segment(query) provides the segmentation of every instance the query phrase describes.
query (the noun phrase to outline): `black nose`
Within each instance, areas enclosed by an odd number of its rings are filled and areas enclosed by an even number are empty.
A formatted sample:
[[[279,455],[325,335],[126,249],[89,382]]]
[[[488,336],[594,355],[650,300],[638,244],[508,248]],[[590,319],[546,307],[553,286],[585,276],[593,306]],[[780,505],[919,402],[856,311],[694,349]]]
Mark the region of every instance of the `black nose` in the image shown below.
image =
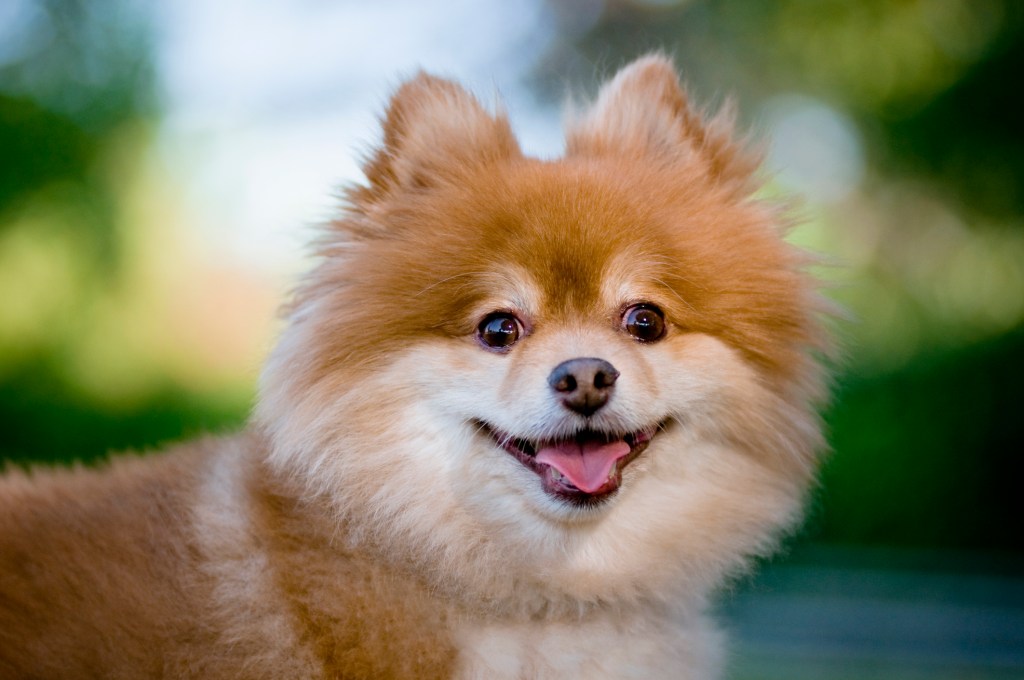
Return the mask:
[[[563,404],[568,408],[582,415],[590,416],[607,403],[619,373],[609,362],[598,358],[574,358],[561,363],[553,369],[548,378],[549,385],[561,398]]]

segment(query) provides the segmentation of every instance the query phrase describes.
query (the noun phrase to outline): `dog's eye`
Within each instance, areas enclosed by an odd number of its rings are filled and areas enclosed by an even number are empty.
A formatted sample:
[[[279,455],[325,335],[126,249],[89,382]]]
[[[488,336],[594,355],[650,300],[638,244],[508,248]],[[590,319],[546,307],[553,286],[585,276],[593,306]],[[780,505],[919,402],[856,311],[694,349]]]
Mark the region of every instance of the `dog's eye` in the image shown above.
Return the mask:
[[[636,339],[643,342],[651,342],[659,340],[664,334],[666,329],[664,316],[661,310],[652,304],[642,303],[627,308],[622,317],[623,327],[627,332]]]
[[[515,343],[520,337],[522,328],[516,317],[508,313],[498,312],[489,315],[480,322],[477,331],[478,338],[486,346],[492,348],[506,348]]]

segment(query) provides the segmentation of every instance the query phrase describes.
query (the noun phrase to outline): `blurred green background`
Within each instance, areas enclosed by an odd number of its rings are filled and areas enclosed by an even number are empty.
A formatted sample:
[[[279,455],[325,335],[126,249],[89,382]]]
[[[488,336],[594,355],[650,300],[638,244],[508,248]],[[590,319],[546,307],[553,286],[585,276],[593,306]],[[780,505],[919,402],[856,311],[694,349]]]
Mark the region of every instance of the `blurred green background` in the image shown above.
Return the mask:
[[[739,640],[731,671],[734,678],[1024,678],[1024,537],[1020,483],[1024,467],[1024,132],[1020,111],[1024,64],[1024,4],[1011,0],[700,2],[550,1],[512,3],[531,23],[498,61],[520,60],[499,76],[515,80],[539,115],[556,110],[567,87],[587,94],[616,66],[652,48],[674,55],[698,101],[715,104],[735,95],[743,122],[765,145],[771,177],[767,193],[804,195],[795,240],[825,255],[821,273],[850,315],[836,325],[845,349],[827,418],[832,448],[804,530],[790,541],[786,552],[733,590],[722,610]],[[14,464],[91,461],[117,449],[146,449],[170,440],[241,426],[251,402],[259,363],[274,334],[273,309],[288,286],[281,267],[261,267],[229,254],[191,221],[190,174],[167,160],[167,146],[209,143],[202,134],[175,138],[173,120],[180,103],[167,86],[166,33],[189,36],[188,12],[169,15],[129,0],[14,0],[0,11],[0,458]],[[407,2],[382,3],[374,39],[395,42]],[[448,8],[444,20],[471,34],[489,4]],[[225,37],[247,32],[245,3],[226,3],[219,27]],[[290,44],[284,35],[267,60],[318,57]],[[390,61],[367,55],[389,69],[432,64],[428,52]],[[250,119],[229,106],[209,136]],[[285,93],[289,109],[317,110],[324,102]],[[343,44],[346,12],[358,14],[355,4],[338,3],[334,10]],[[340,97],[362,85],[341,79],[331,86]],[[396,71],[374,76],[376,88],[395,83]],[[335,65],[339,73],[367,68],[356,60]]]

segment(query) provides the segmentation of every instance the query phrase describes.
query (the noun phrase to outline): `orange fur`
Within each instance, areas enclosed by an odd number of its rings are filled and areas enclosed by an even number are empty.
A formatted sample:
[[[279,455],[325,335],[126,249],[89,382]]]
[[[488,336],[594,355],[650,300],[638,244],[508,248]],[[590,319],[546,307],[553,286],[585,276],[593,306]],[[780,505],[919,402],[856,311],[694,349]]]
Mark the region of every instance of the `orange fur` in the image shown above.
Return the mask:
[[[815,407],[824,395],[822,307],[802,254],[785,243],[779,209],[754,199],[756,159],[733,140],[727,115],[706,121],[692,109],[667,60],[648,56],[622,70],[569,128],[566,157],[545,163],[522,155],[504,116],[491,114],[457,84],[420,74],[397,90],[385,118],[383,144],[366,162],[367,185],[350,188],[344,213],[324,231],[319,262],[289,306],[289,324],[263,373],[257,410],[246,432],[92,470],[10,473],[0,484],[0,677],[297,677],[322,678],[715,677],[720,666],[718,635],[702,613],[710,593],[754,555],[765,553],[796,518],[822,442]],[[570,502],[547,487],[549,468],[531,469],[507,450],[512,437],[540,446],[594,435],[633,443],[644,431],[651,440],[608,478],[618,486],[592,503]],[[611,400],[593,415],[568,412],[548,383],[552,368],[575,357],[600,357],[619,374]],[[491,351],[475,338],[479,323],[495,312],[514,315],[521,335],[506,351]],[[662,310],[665,336],[644,344],[626,334],[623,313],[640,302]]]

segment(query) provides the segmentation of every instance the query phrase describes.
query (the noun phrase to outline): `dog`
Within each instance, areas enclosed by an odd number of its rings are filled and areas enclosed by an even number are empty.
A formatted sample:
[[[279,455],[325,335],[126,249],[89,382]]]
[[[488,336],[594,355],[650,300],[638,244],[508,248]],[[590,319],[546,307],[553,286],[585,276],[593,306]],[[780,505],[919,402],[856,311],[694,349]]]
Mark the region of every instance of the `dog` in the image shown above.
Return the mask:
[[[623,67],[567,124],[565,156],[545,162],[522,154],[504,112],[492,112],[458,84],[422,72],[396,89],[382,121],[383,139],[364,162],[365,182],[348,188],[340,215],[323,229],[314,266],[284,311],[288,323],[265,366],[251,423],[238,435],[186,444],[154,456],[120,458],[94,469],[8,471],[0,485],[0,676],[7,678],[715,678],[723,669],[723,638],[706,612],[711,595],[796,524],[824,444],[818,412],[827,393],[828,312],[805,254],[784,240],[789,220],[783,207],[759,197],[759,158],[736,139],[728,112],[705,117],[692,106],[670,59],[652,54]]]

